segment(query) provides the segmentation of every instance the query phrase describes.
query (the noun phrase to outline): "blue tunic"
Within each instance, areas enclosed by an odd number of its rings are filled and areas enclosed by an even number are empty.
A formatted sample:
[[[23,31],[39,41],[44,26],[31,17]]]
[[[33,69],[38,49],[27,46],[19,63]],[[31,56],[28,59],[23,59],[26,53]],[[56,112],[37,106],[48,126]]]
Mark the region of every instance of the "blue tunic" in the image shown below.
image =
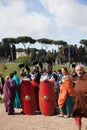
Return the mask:
[[[17,91],[16,90],[16,94],[14,102],[14,108],[21,108],[21,104],[19,96],[19,92]],[[12,80],[16,82],[17,87],[19,87],[20,83],[20,80],[19,79],[15,74],[12,79]]]

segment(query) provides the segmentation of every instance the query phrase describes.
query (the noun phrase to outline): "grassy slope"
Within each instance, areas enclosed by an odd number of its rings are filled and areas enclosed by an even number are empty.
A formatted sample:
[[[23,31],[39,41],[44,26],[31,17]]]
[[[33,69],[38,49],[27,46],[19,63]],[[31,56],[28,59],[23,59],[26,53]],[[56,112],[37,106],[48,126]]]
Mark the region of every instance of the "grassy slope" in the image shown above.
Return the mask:
[[[2,71],[2,74],[4,78],[7,74],[8,75],[15,70],[17,70],[19,76],[19,73],[18,64],[6,64],[7,69],[5,71],[3,68],[3,64],[0,64],[0,71]]]
[[[18,67],[18,64],[17,63],[13,63],[13,65],[11,62],[10,64],[6,64],[7,69],[5,70],[3,70],[3,64],[0,64],[0,71],[2,71],[3,78],[4,76],[5,78],[7,74],[8,75],[15,70],[17,71],[18,76],[20,76],[20,72],[19,74],[20,71]],[[69,66],[61,65],[63,66],[59,65],[54,65],[53,68],[53,70],[57,70],[61,68],[62,67],[67,67],[69,71],[70,69],[70,67]],[[87,65],[85,68],[87,72]],[[34,66],[30,67],[31,71],[32,69],[32,67]]]
[[[20,72],[19,74],[20,71],[18,67],[18,64],[14,64],[16,63],[12,64],[6,64],[7,69],[5,70],[3,70],[3,66],[4,65],[0,64],[0,71],[2,71],[2,74],[5,79],[6,75],[8,75],[15,70],[16,70],[19,77],[20,77]],[[61,68],[61,67],[65,67],[63,66],[65,65],[60,66],[62,65],[54,65],[53,68],[53,70],[57,70]],[[69,69],[70,67],[69,66],[64,66],[66,67]],[[1,103],[4,101],[0,100],[0,104]],[[87,65],[85,68],[87,72]],[[30,67],[31,69],[32,71],[32,67]]]

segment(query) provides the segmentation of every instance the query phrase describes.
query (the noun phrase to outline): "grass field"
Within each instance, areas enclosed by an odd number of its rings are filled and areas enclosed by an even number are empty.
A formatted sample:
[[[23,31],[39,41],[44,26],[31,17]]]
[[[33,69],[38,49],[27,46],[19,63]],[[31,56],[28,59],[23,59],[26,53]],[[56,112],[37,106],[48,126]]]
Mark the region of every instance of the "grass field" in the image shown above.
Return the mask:
[[[16,70],[19,77],[20,77],[20,69],[18,67],[19,64],[17,63],[10,63],[3,65],[4,64],[0,64],[0,71],[1,71],[4,78],[8,75],[15,70]],[[57,70],[64,66],[65,67],[69,68],[67,69],[70,70],[70,66],[66,65],[53,65],[53,70]],[[30,66],[30,70],[32,70],[33,66]],[[87,66],[85,66],[86,72],[87,70]],[[4,69],[4,66],[8,68],[6,69]]]
[[[9,63],[11,64],[5,64],[5,65],[7,68],[8,69],[4,69],[4,65],[3,64],[0,64],[0,71],[1,71],[4,78],[8,75],[15,70],[18,72],[18,76],[19,75],[19,71],[18,64],[13,63],[15,64]]]
[[[18,66],[20,64],[16,63],[8,63],[10,64],[7,64],[3,65],[5,64],[0,64],[0,70],[2,73],[3,77],[5,77],[15,70],[17,71],[18,76],[20,76],[20,70]],[[53,66],[53,69],[56,70],[59,68],[61,68],[61,66]],[[30,66],[31,71],[33,68],[33,66]],[[7,69],[4,69],[5,66]]]
[[[17,74],[20,78],[20,69],[18,67],[19,64],[15,63],[8,63],[10,64],[5,64],[5,68],[6,67],[8,68],[6,69],[5,70],[3,64],[0,64],[0,70],[2,73],[2,75],[4,78],[8,75],[15,70],[17,71]],[[70,67],[71,66],[61,65],[53,65],[53,70],[57,70],[62,68],[60,67],[67,67],[69,71]],[[2,103],[4,101],[0,99],[0,103]],[[85,66],[85,70],[87,71],[87,66]],[[32,70],[33,66],[32,67],[31,65],[30,70]]]

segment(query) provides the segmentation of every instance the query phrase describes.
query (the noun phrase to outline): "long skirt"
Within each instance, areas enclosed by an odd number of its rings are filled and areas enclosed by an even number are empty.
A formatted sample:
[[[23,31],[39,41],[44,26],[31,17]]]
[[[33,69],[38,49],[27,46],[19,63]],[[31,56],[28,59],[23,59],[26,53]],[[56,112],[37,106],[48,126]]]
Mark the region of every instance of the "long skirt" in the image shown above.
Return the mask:
[[[62,108],[60,108],[60,112],[62,112],[66,115],[71,115],[73,110],[74,105],[74,101],[73,97],[71,97],[68,93],[64,104]]]
[[[21,104],[18,92],[16,90],[16,94],[14,102],[14,108],[21,108]]]

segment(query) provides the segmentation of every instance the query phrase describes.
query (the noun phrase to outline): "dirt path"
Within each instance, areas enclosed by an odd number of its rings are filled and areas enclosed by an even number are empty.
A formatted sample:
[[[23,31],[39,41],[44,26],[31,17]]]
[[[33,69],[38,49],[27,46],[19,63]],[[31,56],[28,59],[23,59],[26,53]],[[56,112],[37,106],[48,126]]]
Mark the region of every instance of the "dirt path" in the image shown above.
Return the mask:
[[[21,110],[22,109],[15,109],[15,115],[7,115],[7,114],[4,109],[4,104],[0,104],[0,130],[76,130],[76,128],[74,120],[75,119],[69,118],[66,119],[64,118],[57,117],[57,115],[53,116],[45,116],[40,114],[30,115],[24,115],[20,114]],[[87,119],[83,119],[83,129],[81,130],[86,130],[87,123]]]

